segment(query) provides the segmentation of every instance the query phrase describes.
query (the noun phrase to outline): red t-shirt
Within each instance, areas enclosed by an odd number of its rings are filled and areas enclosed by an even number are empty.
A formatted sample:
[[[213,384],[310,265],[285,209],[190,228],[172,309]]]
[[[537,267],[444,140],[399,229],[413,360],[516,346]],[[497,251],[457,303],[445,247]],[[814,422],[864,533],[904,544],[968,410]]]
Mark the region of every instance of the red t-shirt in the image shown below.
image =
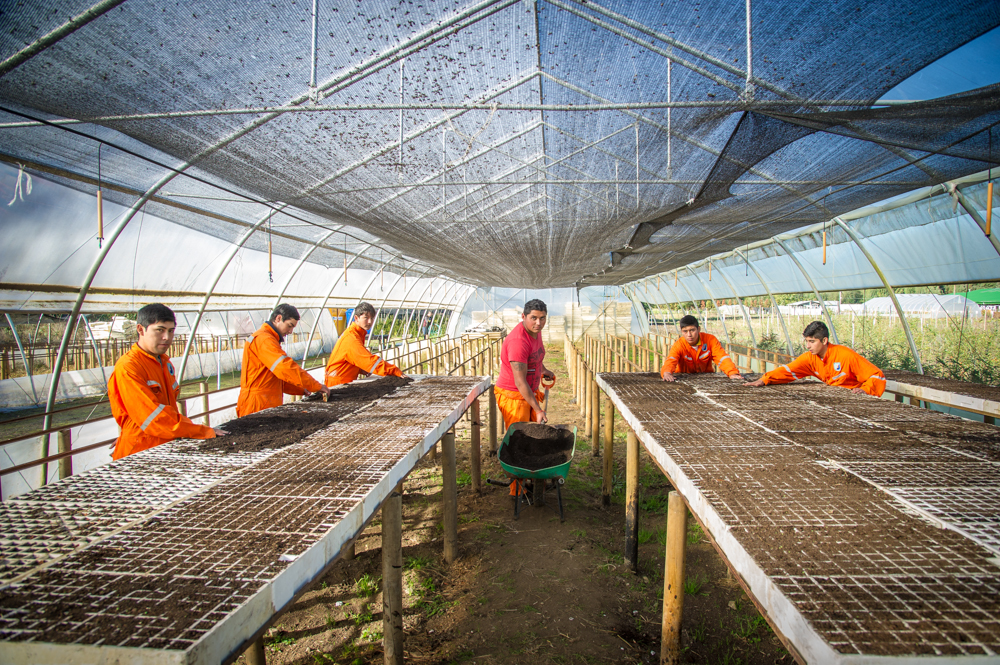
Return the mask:
[[[527,363],[527,383],[532,391],[538,390],[541,377],[542,365],[545,353],[544,344],[540,335],[534,339],[520,322],[510,334],[506,336],[503,342],[500,355],[501,361],[501,370],[496,386],[502,389],[518,392],[510,365],[511,362]]]

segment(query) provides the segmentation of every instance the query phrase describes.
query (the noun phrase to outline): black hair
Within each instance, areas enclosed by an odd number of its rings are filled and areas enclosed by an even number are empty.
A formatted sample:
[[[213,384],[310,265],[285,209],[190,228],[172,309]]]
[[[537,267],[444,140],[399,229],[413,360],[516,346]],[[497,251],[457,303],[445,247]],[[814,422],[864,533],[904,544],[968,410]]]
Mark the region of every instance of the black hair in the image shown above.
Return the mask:
[[[826,324],[820,321],[813,321],[807,325],[803,332],[803,336],[819,340],[825,338],[829,338],[830,335],[829,330]]]
[[[373,317],[376,315],[376,311],[374,307],[371,303],[365,301],[361,301],[356,307],[354,311],[354,317],[357,317],[361,315],[367,314]]]
[[[525,303],[523,310],[523,315],[527,316],[532,311],[539,311],[547,313],[547,307],[545,303],[538,299],[532,299]]]
[[[296,307],[286,303],[278,305],[271,314],[269,321],[273,323],[280,314],[284,322],[292,318],[297,321],[300,320],[300,315]]]
[[[684,315],[680,320],[678,326],[681,330],[686,327],[694,326],[700,328],[698,320],[695,316],[691,315]]]
[[[145,306],[138,310],[136,317],[136,323],[144,328],[159,322],[172,322],[176,324],[176,319],[175,315],[171,309],[162,304],[154,303]]]

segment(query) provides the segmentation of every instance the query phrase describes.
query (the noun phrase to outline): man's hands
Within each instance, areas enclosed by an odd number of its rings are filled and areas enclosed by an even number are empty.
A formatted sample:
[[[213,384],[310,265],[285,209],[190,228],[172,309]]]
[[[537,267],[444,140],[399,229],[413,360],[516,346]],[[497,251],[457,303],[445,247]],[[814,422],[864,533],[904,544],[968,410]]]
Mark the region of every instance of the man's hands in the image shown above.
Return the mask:
[[[214,432],[217,437],[222,436],[229,434],[229,432],[225,430],[218,428],[213,428]]]
[[[328,386],[322,385],[319,391],[323,394],[328,396],[330,393],[330,389]]]
[[[734,380],[738,380],[745,381],[746,379],[741,374],[737,373],[736,374],[730,375],[729,378]]]
[[[752,382],[747,382],[742,385],[750,387],[761,387],[765,385],[762,378]]]
[[[859,387],[851,388],[851,392],[856,394],[860,394],[867,395],[867,394],[863,389]]]
[[[533,414],[536,422],[543,424],[547,422],[547,416],[546,412],[542,411],[534,411],[533,409]]]
[[[542,374],[542,378],[549,380],[553,380],[556,378],[555,373],[548,369],[543,367]]]
[[[664,371],[661,375],[662,380],[666,382],[672,382],[677,381],[673,373]]]

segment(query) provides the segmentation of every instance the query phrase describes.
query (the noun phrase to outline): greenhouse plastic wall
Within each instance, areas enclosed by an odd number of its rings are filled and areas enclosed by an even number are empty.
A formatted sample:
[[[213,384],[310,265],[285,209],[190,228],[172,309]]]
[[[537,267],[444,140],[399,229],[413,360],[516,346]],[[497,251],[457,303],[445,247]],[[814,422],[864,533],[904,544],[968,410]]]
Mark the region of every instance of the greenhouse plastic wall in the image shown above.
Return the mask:
[[[864,245],[893,287],[976,282],[1000,279],[1000,256],[977,222],[956,201],[950,193],[943,192],[902,206],[853,219],[847,214],[841,219],[861,236]],[[645,286],[637,292],[650,294],[649,300],[670,303],[752,296],[766,296],[767,292],[756,273],[762,275],[772,293],[809,293],[812,289],[809,280],[774,240],[750,244],[748,249],[740,248],[757,271],[751,270],[740,256],[730,252],[711,259],[711,280],[708,259],[679,269],[669,272],[633,283]],[[877,288],[884,288],[883,282],[859,248],[843,230],[832,223],[810,227],[800,232],[779,236],[793,252],[820,292]],[[985,182],[965,185],[962,191],[982,216],[985,208]],[[827,234],[826,265],[823,261],[822,235],[825,226]]]

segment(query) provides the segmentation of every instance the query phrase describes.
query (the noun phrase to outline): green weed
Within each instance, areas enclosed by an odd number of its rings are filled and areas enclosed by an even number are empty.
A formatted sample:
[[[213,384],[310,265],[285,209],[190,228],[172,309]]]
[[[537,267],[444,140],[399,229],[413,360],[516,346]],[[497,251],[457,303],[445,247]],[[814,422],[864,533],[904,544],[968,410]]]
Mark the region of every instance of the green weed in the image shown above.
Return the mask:
[[[380,578],[376,578],[371,575],[366,573],[355,582],[355,590],[361,595],[368,597],[375,595],[379,590],[379,586]]]
[[[638,540],[639,544],[645,544],[651,541],[655,537],[656,533],[655,531],[646,530],[640,528],[638,536]]]
[[[367,626],[362,630],[360,638],[364,641],[369,642],[377,642],[382,640],[383,635],[381,631],[377,630],[369,626]]]
[[[699,574],[687,578],[684,583],[684,591],[686,595],[707,595],[707,591],[703,590],[707,581],[707,577],[703,574]]]
[[[270,636],[266,637],[264,641],[265,645],[274,648],[279,648],[286,645],[291,645],[295,643],[296,639],[286,634],[282,631],[278,631]]]
[[[759,615],[752,616],[746,615],[738,615],[736,619],[736,628],[732,634],[737,637],[751,644],[760,644],[761,638],[757,633],[758,629],[766,625],[766,621]]]
[[[404,568],[408,570],[421,570],[431,565],[432,561],[430,557],[426,557],[417,555],[404,558]]]
[[[640,502],[640,507],[643,511],[657,513],[664,513],[667,511],[668,503],[668,496],[664,494],[656,494],[643,498]]]
[[[458,488],[462,488],[471,484],[472,477],[470,473],[462,471],[457,473],[456,480],[456,484]]]
[[[707,636],[707,628],[704,618],[700,623],[692,629],[691,634],[692,640],[697,643],[704,642]]]
[[[478,522],[480,518],[473,513],[466,515],[459,515],[459,522],[463,524],[473,523],[474,522]]]
[[[687,534],[687,543],[691,545],[697,544],[702,540],[704,533],[701,526],[696,522],[688,525]]]

